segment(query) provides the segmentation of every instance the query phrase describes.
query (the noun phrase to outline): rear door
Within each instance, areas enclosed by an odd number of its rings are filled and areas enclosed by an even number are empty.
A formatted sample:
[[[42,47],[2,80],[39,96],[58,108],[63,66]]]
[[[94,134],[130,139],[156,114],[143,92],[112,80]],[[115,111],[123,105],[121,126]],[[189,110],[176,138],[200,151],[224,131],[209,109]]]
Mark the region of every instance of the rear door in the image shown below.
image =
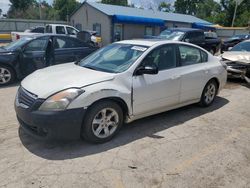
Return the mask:
[[[207,57],[207,53],[200,49],[192,46],[181,44],[182,45],[178,45],[179,53],[180,66],[179,70],[181,77],[180,103],[183,103],[194,100],[199,99],[200,97],[207,80],[206,76],[205,75],[209,72],[206,68]]]
[[[35,39],[31,41],[23,47],[23,51],[21,61],[21,69],[23,74],[26,75],[27,75],[33,72],[38,69],[46,67],[46,59],[45,55],[49,37],[45,36],[47,37],[42,37]]]
[[[58,64],[71,62],[80,60],[88,55],[94,51],[96,50],[85,43],[77,39],[71,37],[61,36],[55,36],[53,42],[54,40],[54,48],[55,60],[55,64]]]

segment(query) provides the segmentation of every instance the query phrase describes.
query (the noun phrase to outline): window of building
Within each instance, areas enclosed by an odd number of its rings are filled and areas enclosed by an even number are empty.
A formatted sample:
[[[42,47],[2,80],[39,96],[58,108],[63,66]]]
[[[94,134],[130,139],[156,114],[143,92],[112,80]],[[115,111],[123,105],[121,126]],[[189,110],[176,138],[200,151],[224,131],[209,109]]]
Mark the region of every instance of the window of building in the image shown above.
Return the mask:
[[[115,24],[114,27],[114,41],[118,41],[123,40],[123,25],[121,24]]]
[[[154,35],[154,28],[150,26],[146,26],[145,29],[145,35],[152,36]]]
[[[93,25],[93,31],[96,31],[97,33],[97,35],[101,36],[101,24],[97,23],[96,23],[94,24]]]

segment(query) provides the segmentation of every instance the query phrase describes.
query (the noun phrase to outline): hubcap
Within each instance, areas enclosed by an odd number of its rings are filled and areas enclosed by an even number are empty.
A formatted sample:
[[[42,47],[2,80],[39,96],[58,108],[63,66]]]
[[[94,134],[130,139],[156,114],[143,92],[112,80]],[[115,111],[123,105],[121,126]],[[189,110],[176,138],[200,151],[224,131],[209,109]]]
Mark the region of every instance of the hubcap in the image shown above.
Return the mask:
[[[4,68],[0,67],[0,84],[4,84],[10,81],[11,78],[11,74],[9,70]]]
[[[111,108],[105,108],[103,109],[97,113],[93,120],[92,125],[92,130],[95,136],[96,136],[99,138],[106,138],[113,134],[117,128],[118,127],[119,119],[118,113],[113,109]]]
[[[213,85],[212,83],[208,85],[205,93],[205,102],[208,104],[210,104],[213,100],[215,96],[216,92],[216,88],[214,84]]]

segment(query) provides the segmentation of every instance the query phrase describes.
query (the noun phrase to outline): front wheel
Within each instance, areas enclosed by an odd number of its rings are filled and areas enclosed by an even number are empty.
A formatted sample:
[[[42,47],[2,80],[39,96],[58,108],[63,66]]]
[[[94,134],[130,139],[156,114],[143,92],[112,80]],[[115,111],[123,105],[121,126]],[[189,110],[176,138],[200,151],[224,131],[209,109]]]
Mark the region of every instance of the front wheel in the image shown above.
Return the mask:
[[[218,86],[215,80],[212,80],[208,82],[204,88],[201,96],[200,103],[201,106],[206,107],[210,106],[213,102],[217,93],[218,87]]]
[[[83,122],[81,136],[86,140],[95,143],[102,143],[106,142],[110,140],[117,134],[123,123],[123,113],[121,107],[116,103],[112,101],[102,101],[95,104],[91,106],[89,110],[88,110]]]
[[[3,85],[7,85],[11,83],[15,80],[15,74],[13,70],[7,66],[1,65],[0,66],[0,86]]]

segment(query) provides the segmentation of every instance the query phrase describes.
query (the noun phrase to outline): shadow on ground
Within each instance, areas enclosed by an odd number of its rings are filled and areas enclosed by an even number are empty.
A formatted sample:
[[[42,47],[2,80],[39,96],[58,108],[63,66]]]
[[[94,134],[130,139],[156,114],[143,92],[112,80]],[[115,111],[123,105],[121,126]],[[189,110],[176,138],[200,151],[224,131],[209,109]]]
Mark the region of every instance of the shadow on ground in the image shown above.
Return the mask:
[[[226,86],[227,88],[227,86],[232,87],[240,85],[250,89],[250,83],[248,83],[245,81],[239,78],[228,78],[227,82],[230,83]]]
[[[160,139],[165,138],[157,135],[155,135],[159,132],[165,130],[174,126],[178,126],[185,122],[198,117],[202,115],[216,110],[226,105],[229,101],[225,98],[217,97],[213,105],[207,108],[202,108],[197,105],[192,105],[188,106],[178,109],[156,115],[145,118],[126,125],[122,128],[120,132],[114,139],[107,143],[101,144],[91,144],[81,140],[75,141],[71,141],[66,143],[60,142],[44,142],[36,140],[31,137],[27,135],[19,128],[19,136],[23,144],[29,151],[38,156],[50,160],[61,160],[82,157],[98,153],[104,152],[111,149],[124,145],[128,144],[142,138],[146,137],[150,137],[156,139]]]
[[[9,85],[4,86],[0,86],[0,90],[3,89],[14,87],[19,86],[20,85],[20,81],[18,81]]]

